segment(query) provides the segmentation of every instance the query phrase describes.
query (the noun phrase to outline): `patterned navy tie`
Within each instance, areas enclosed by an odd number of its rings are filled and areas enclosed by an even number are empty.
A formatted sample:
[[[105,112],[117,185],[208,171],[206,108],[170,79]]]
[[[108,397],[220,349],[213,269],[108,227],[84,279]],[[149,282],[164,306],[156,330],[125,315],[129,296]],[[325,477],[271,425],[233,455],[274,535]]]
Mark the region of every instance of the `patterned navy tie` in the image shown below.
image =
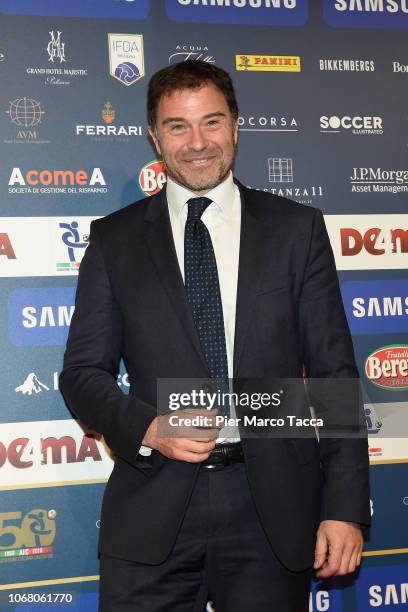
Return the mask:
[[[217,266],[210,234],[206,226],[201,220],[202,213],[212,201],[204,196],[188,199],[188,214],[185,229],[184,255],[185,259],[185,286],[188,299],[192,309],[195,324],[211,377],[214,381],[216,390],[228,393],[228,370],[225,335],[223,314]],[[219,414],[228,414],[229,405],[219,407]]]

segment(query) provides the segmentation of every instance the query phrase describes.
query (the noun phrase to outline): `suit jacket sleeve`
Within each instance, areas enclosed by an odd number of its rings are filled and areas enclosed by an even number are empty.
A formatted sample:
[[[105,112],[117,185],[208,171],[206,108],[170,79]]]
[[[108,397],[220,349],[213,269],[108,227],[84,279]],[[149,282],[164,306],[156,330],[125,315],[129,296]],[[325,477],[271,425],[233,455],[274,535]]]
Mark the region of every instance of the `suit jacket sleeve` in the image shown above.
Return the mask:
[[[344,310],[332,251],[321,211],[316,210],[300,299],[299,328],[303,350],[303,360],[308,378],[327,378],[356,379],[359,375],[355,361],[352,342]],[[370,518],[369,465],[367,436],[366,431],[358,438],[321,438],[319,446],[324,481],[323,496],[322,519],[344,520],[369,525]],[[354,410],[359,412],[355,420],[364,424],[363,406],[361,400],[354,403]],[[340,410],[343,401],[341,397],[335,403],[335,409]],[[344,403],[349,402],[345,396]]]
[[[151,422],[157,415],[155,408],[132,395],[124,395],[117,384],[122,343],[122,322],[120,308],[112,292],[97,229],[97,221],[91,223],[90,241],[80,267],[74,312],[64,358],[63,370],[60,376],[60,387],[67,404],[74,414],[88,427],[103,435],[108,445],[117,455],[134,464],[145,432]]]

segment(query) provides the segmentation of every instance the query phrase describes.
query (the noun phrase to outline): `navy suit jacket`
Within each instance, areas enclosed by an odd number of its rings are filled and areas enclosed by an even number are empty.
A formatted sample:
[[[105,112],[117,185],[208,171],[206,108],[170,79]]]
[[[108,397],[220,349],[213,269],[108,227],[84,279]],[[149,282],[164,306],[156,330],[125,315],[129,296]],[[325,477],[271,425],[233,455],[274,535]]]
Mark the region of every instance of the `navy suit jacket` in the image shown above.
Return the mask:
[[[156,413],[156,378],[201,378],[209,376],[176,257],[164,188],[161,192],[91,223],[90,242],[80,267],[75,309],[59,384],[70,410],[88,427],[100,433],[117,456],[104,496],[101,520],[100,551],[107,555],[156,565],[166,558],[174,542],[200,465],[166,458],[155,451],[149,463],[138,460],[138,452],[145,432]],[[301,377],[303,366],[309,377],[358,378],[349,330],[343,308],[334,260],[321,211],[279,197],[243,187],[239,182],[242,206],[240,251],[234,350],[234,377],[250,379],[264,377]],[[277,556],[288,567],[296,571],[313,565],[316,529],[322,518],[370,524],[367,439],[277,439],[243,438],[243,444],[250,487],[264,530]],[[130,395],[123,395],[116,382],[121,357],[130,379]]]

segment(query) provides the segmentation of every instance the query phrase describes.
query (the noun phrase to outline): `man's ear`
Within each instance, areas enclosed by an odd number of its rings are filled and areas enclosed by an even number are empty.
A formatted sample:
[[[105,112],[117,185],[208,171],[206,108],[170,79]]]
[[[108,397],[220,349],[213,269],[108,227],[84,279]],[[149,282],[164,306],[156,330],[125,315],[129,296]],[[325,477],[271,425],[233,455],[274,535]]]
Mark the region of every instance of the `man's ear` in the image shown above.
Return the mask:
[[[148,132],[150,136],[153,141],[158,154],[161,155],[161,149],[156,129],[151,127],[152,126],[148,126]]]
[[[234,120],[234,143],[236,146],[238,139],[238,130],[239,126],[238,123],[238,119],[236,120]]]

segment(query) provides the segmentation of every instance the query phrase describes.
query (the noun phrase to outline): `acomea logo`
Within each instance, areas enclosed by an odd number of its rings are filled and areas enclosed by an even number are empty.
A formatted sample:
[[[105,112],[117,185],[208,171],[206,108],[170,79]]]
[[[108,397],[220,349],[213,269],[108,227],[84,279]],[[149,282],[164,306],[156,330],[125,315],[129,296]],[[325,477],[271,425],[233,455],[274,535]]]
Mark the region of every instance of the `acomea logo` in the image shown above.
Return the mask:
[[[167,179],[164,162],[160,160],[153,160],[144,166],[141,170],[139,176],[139,187],[146,196],[151,196],[157,194],[163,187]]]

